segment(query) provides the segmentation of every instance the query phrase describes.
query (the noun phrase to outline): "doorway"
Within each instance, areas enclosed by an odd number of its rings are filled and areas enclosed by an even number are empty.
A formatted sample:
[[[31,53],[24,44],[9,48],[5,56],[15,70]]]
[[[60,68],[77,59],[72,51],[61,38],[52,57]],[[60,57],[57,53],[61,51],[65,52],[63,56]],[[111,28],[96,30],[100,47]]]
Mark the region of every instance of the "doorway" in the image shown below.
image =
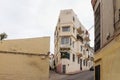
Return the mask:
[[[82,70],[82,59],[80,59],[80,70]]]
[[[65,75],[66,71],[66,65],[63,65],[63,72]]]

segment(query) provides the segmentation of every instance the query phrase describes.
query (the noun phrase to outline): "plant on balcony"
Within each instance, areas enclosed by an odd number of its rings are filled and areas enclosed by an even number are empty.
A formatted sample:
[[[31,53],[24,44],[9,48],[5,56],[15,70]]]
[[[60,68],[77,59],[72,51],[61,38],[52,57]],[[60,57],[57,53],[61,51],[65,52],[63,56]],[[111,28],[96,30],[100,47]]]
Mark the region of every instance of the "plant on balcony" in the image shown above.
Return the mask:
[[[65,58],[70,59],[70,54],[67,52],[61,52],[61,58]]]

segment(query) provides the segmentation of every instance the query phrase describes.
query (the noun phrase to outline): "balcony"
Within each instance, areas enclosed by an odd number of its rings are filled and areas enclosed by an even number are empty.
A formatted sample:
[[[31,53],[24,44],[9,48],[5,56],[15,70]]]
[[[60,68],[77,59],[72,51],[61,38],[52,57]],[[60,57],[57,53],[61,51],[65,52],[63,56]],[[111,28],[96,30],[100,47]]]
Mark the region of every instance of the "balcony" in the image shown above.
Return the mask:
[[[86,41],[90,41],[89,36],[90,35],[85,35],[84,40]]]
[[[81,52],[77,52],[77,55],[79,58],[82,57],[82,53]]]
[[[89,58],[85,58],[86,61],[89,61],[91,59]]]
[[[66,45],[64,44],[65,45],[60,45],[60,50],[70,50],[71,48],[71,46],[67,44]]]
[[[81,29],[81,28],[80,26],[79,28],[77,28],[78,33],[81,34],[85,32]]]
[[[83,38],[78,34],[77,35],[77,39],[81,41],[82,42],[83,42]]]
[[[84,44],[85,49],[86,48],[90,48],[90,45],[86,43],[87,44]]]
[[[94,57],[90,57],[90,60],[93,61],[94,61]]]

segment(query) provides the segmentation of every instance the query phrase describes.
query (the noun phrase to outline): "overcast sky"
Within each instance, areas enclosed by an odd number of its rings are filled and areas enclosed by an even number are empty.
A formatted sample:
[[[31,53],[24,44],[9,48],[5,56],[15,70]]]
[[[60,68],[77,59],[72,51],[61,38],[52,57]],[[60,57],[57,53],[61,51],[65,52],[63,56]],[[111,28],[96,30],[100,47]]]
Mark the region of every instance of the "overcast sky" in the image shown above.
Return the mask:
[[[35,37],[50,36],[51,38],[51,48],[50,50],[53,54],[54,50],[54,32],[57,22],[60,11],[60,10],[67,9],[73,9],[73,10],[77,15],[80,21],[85,27],[87,29],[89,29],[94,23],[93,12],[91,4],[91,0],[0,0],[0,33],[5,32],[8,34],[8,38],[6,39],[12,39],[29,38]],[[89,32],[90,33],[91,45],[92,46],[93,46],[94,34],[94,32],[92,28]]]

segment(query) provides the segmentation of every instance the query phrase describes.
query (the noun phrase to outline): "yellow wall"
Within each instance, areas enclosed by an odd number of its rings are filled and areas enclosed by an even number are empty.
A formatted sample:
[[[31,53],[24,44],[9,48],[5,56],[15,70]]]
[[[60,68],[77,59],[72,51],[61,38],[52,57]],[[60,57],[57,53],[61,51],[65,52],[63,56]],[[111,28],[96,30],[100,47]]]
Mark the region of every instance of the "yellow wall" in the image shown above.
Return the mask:
[[[48,37],[42,37],[44,38],[40,37],[42,38],[34,38],[22,39],[10,40],[6,40],[1,43],[0,44],[0,52],[1,50],[4,51],[4,50],[7,51],[5,50],[9,51],[22,52],[34,53],[37,54],[35,53],[40,54],[47,54],[50,49],[50,38]]]
[[[101,80],[119,80],[120,78],[120,35],[118,36],[113,40],[106,46],[101,50],[95,54],[95,66],[100,64],[101,66]]]
[[[35,54],[47,54],[48,51],[49,53],[50,47],[50,38],[48,37],[44,37],[42,38],[34,38],[28,39],[12,40],[8,40],[4,41],[1,43],[0,44],[0,51],[4,51],[21,52],[27,52],[28,54],[20,54],[0,53],[0,80],[48,80],[49,78],[49,56],[43,59],[43,56],[35,55],[27,55],[30,53]]]

